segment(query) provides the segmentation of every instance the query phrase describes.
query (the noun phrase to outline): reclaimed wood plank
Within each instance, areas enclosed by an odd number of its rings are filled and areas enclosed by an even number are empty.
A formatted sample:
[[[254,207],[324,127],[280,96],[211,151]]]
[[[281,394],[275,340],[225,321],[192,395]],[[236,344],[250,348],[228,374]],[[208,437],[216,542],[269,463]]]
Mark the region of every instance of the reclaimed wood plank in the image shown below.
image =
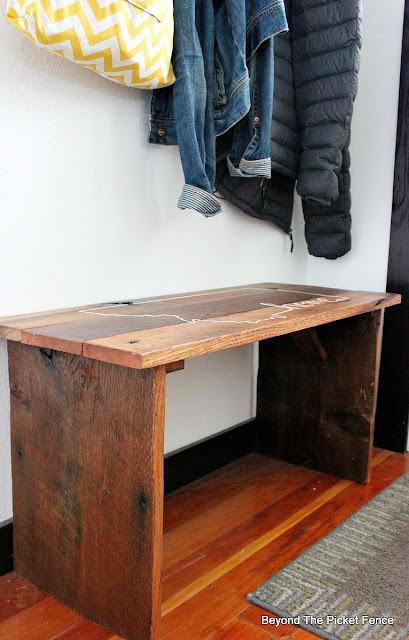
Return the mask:
[[[315,328],[305,330],[295,332],[291,334],[291,338],[297,348],[307,361],[314,363],[314,364],[323,366],[327,363],[328,355],[321,341]]]
[[[30,329],[29,334],[42,337],[42,344],[36,346],[44,346],[46,337],[54,340],[54,348],[61,348],[56,341],[81,343],[102,338],[107,338],[122,334],[138,332],[189,323],[193,324],[221,317],[240,314],[271,304],[284,305],[312,299],[314,295],[298,292],[256,288],[247,290],[243,293],[239,290],[234,294],[223,295],[210,293],[202,296],[189,296],[149,301],[136,301],[130,304],[107,306],[79,311],[69,322]]]
[[[238,636],[229,632],[237,627],[231,627],[237,615],[252,628],[258,627],[259,632],[267,639],[266,629],[259,625],[254,613],[256,609],[245,602],[244,596],[262,581],[274,573],[274,567],[269,564],[279,553],[278,549],[295,558],[305,547],[313,543],[318,535],[325,535],[326,529],[337,524],[330,519],[341,519],[349,514],[348,507],[354,510],[369,500],[376,493],[409,469],[409,456],[391,456],[390,452],[375,450],[375,468],[371,484],[367,486],[350,483],[349,487],[327,506],[298,523],[293,530],[280,539],[253,563],[248,562],[242,567],[236,567],[231,575],[227,575],[213,586],[206,589],[195,598],[193,613],[197,610],[197,620],[201,628],[198,635],[190,634],[186,621],[190,619],[188,602],[175,611],[173,637],[178,639],[188,637],[194,640],[221,640],[217,634],[223,633],[235,640]],[[69,619],[65,628],[58,627],[57,635],[47,636],[47,623],[60,624],[52,619],[59,616],[59,606],[56,602],[57,607],[52,610],[31,607],[13,617],[13,624],[0,627],[3,632],[0,636],[12,640],[56,640],[56,636],[66,640],[103,640],[104,635],[100,638],[99,633],[107,633],[81,620],[73,624]],[[306,632],[287,627],[274,628],[273,636],[289,640],[314,639]],[[216,471],[211,478],[213,496],[218,480],[227,488],[226,479],[222,473]],[[229,475],[233,476],[233,469],[236,464],[242,475],[239,483],[244,484],[243,460],[229,465]],[[175,506],[180,506],[184,490],[189,497],[189,487],[175,492]],[[0,588],[16,577],[12,573],[0,579]],[[294,511],[312,499],[306,494],[302,503],[294,504]],[[206,478],[195,483],[193,488],[198,494],[200,482],[206,488]],[[201,507],[192,503],[192,516]],[[172,500],[164,509],[172,510]],[[108,640],[120,640],[119,636],[111,636]],[[10,636],[9,631],[15,632],[17,628],[19,633]],[[261,460],[263,456],[250,456]],[[250,640],[245,634],[242,640]],[[249,474],[254,469],[249,465]],[[213,603],[216,610],[209,607]],[[281,559],[276,570],[280,569]],[[317,473],[318,477],[327,477]],[[216,566],[218,561],[215,555]]]
[[[320,325],[338,319],[400,303],[399,295],[358,292],[284,284],[260,283],[227,289],[121,302],[58,312],[49,312],[45,315],[37,314],[0,319],[0,336],[21,340],[26,344],[54,349],[135,368],[147,368],[271,337]]]
[[[37,312],[36,313],[11,315],[0,319],[0,338],[12,339],[21,342],[21,330],[48,326],[68,322],[72,320],[78,320],[78,312],[89,311],[96,308],[99,312],[109,313],[114,308],[122,314],[131,313],[134,306],[148,304],[152,310],[156,303],[161,304],[157,309],[170,304],[177,304],[180,308],[188,301],[202,302],[217,297],[230,298],[247,295],[252,295],[259,289],[271,290],[285,287],[287,291],[292,291],[295,287],[291,285],[264,283],[223,288],[206,291],[197,291],[155,296],[118,301],[96,303],[92,305],[74,307],[57,310]],[[95,320],[99,317],[86,313],[87,320]],[[323,293],[331,291],[317,287],[316,292]],[[299,293],[305,293],[307,287],[299,287]],[[341,294],[344,290],[331,290]]]
[[[377,310],[386,306],[399,303],[399,297],[385,294],[357,294],[352,291],[347,301],[335,303],[321,303],[316,307],[305,308],[294,306],[289,310],[266,307],[252,311],[211,319],[211,321],[190,323],[136,332],[88,341],[83,343],[83,355],[88,357],[136,368],[157,366],[173,360],[194,357],[221,350],[333,322],[333,321]],[[28,331],[23,337],[23,341],[36,342],[42,337],[30,335]],[[282,314],[280,318],[275,312]],[[47,338],[52,344],[52,338]]]
[[[131,640],[146,640],[154,637],[160,614],[160,579],[162,556],[163,449],[165,367],[139,372],[58,352],[9,343],[11,401],[13,496],[16,507],[14,518],[14,537],[16,572],[84,617]]]
[[[259,343],[259,364],[257,414],[258,436],[257,447],[259,451],[290,462],[306,466],[341,477],[364,483],[369,482],[370,462],[372,449],[380,352],[380,310],[321,326],[316,332],[326,357],[306,357],[294,343],[293,335],[267,340]]]
[[[22,330],[44,327],[66,323],[78,318],[78,313],[92,308],[96,305],[87,305],[50,311],[46,311],[29,314],[23,314],[4,317],[0,319],[0,338],[21,342],[21,334]]]

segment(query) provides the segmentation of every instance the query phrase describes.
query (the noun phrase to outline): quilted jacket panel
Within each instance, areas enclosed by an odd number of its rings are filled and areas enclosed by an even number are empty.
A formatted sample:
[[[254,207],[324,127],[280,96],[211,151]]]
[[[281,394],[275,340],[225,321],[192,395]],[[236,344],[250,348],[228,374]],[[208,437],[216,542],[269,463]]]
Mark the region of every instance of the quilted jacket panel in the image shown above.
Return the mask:
[[[249,215],[271,220],[290,233],[292,212],[291,179],[295,182],[297,191],[302,198],[305,221],[305,232],[309,253],[315,256],[336,259],[351,249],[351,216],[349,140],[354,100],[357,94],[360,49],[362,41],[362,17],[361,0],[285,0],[290,32],[275,37],[275,87],[271,143],[272,179],[268,183],[255,179],[231,179],[223,169],[223,143],[219,140],[218,190]],[[280,177],[286,177],[281,192]],[[240,199],[235,198],[236,188],[240,193]]]

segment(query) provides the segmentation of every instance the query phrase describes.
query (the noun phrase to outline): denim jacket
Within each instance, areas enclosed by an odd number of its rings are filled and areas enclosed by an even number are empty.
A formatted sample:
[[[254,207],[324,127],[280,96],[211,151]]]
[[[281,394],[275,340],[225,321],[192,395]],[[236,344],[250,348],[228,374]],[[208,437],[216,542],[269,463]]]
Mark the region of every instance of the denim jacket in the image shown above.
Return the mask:
[[[271,164],[269,153],[273,97],[274,67],[273,36],[288,29],[283,0],[174,0],[174,44],[172,60],[177,82],[172,86],[154,91],[151,104],[149,142],[161,144],[178,144],[186,182],[178,202],[179,209],[192,208],[210,217],[221,210],[219,201],[214,195],[216,160],[215,137],[231,130],[230,149],[228,155],[228,164],[231,175],[244,177],[271,176]]]

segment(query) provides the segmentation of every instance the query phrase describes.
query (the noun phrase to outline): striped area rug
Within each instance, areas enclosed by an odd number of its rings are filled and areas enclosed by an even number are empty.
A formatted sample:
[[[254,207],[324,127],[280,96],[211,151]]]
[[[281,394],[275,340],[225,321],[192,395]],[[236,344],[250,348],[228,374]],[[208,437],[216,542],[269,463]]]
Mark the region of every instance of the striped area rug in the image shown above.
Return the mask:
[[[409,640],[409,473],[396,481],[320,541],[263,584],[248,596],[248,601],[274,614],[329,640]],[[268,631],[275,633],[267,614],[262,621]]]

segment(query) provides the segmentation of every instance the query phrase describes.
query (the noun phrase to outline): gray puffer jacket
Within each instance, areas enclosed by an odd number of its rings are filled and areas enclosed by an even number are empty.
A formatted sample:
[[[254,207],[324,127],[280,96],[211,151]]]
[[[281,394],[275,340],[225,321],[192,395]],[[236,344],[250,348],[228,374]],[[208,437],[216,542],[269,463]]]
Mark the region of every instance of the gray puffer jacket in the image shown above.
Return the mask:
[[[275,37],[275,86],[271,144],[272,176],[270,181],[251,178],[231,178],[227,169],[224,151],[228,146],[228,134],[218,139],[218,169],[217,188],[220,194],[251,216],[272,221],[290,235],[295,183],[303,204],[305,231],[309,253],[315,256],[336,259],[351,249],[351,234],[349,156],[350,131],[354,100],[357,92],[357,78],[359,67],[359,51],[361,44],[361,0],[285,0],[290,32]]]

